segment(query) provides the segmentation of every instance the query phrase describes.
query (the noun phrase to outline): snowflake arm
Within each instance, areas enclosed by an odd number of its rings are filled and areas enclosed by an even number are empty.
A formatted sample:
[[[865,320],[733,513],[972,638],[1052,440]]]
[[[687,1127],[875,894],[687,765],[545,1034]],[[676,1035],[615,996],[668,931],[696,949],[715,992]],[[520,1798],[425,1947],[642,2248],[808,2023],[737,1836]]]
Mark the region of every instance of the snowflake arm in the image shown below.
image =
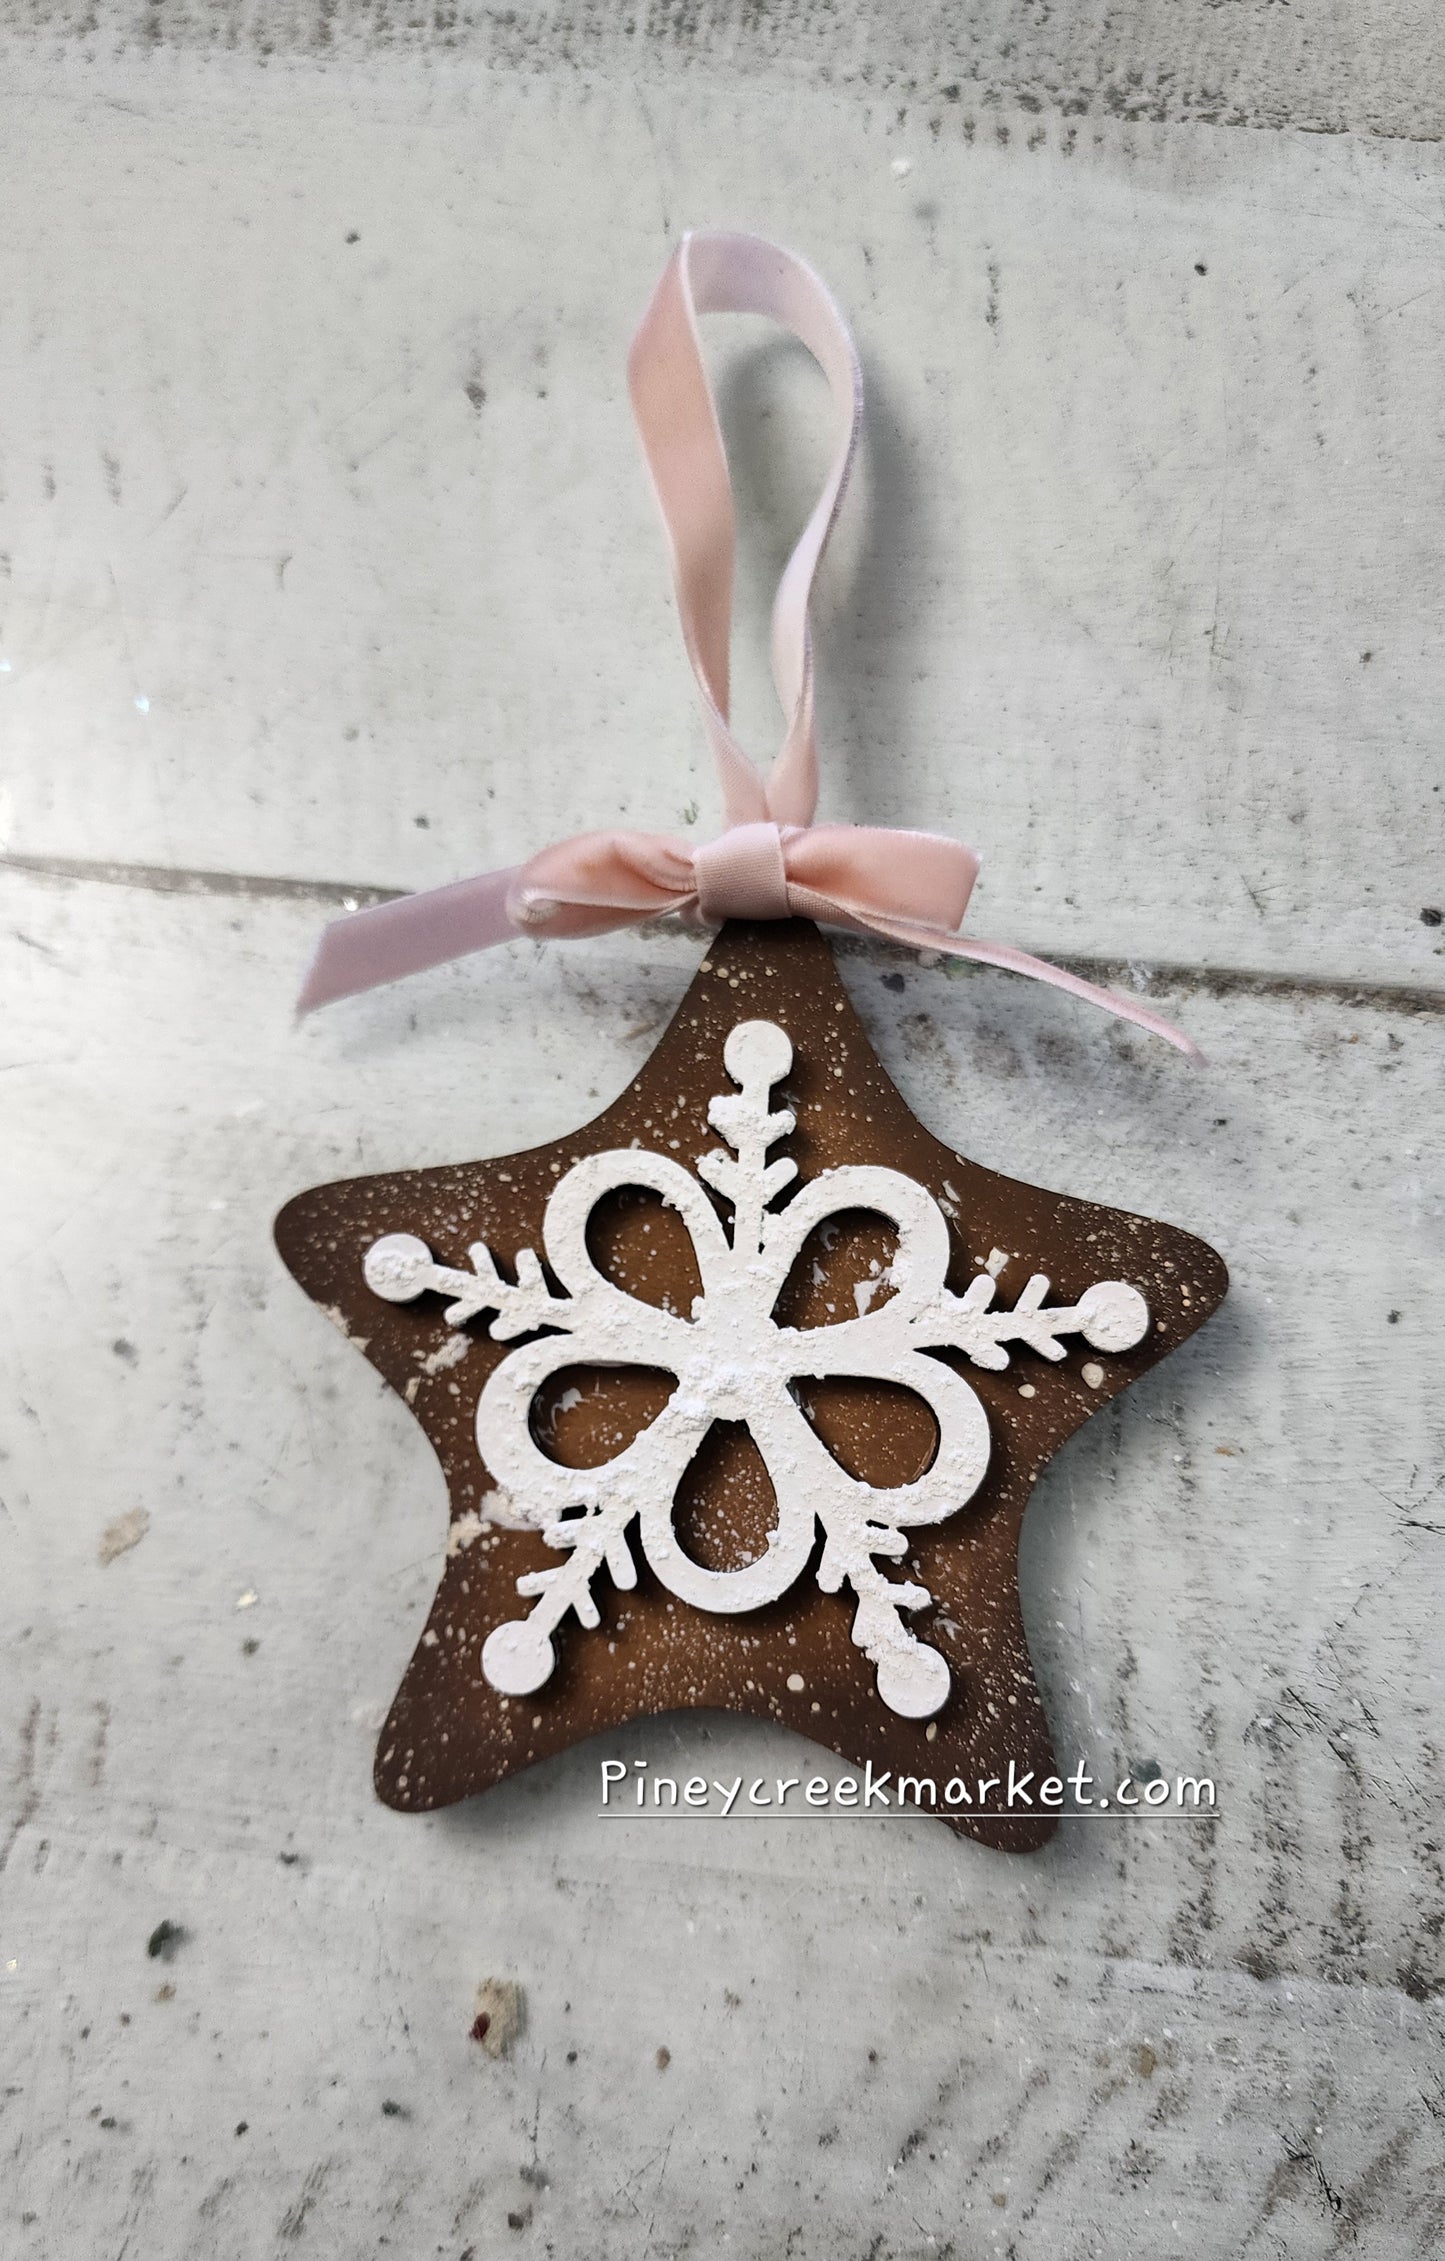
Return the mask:
[[[566,1562],[522,1575],[515,1583],[519,1595],[536,1601],[528,1616],[503,1622],[490,1633],[482,1649],[482,1669],[495,1688],[517,1696],[533,1693],[551,1676],[557,1660],[551,1637],[571,1609],[584,1629],[594,1630],[601,1622],[591,1583],[605,1562],[615,1585],[628,1590],[636,1586],[636,1568],[624,1530],[628,1515],[606,1507],[547,1526],[544,1535],[549,1546],[571,1549]]]
[[[835,1593],[845,1582],[852,1587],[857,1603],[850,1637],[875,1666],[880,1694],[890,1709],[902,1716],[926,1719],[939,1709],[949,1690],[951,1676],[946,1662],[936,1650],[917,1640],[903,1621],[904,1615],[931,1606],[933,1597],[923,1585],[886,1579],[872,1558],[880,1553],[897,1559],[907,1552],[908,1541],[903,1532],[869,1522],[845,1533],[831,1524],[816,1576],[820,1591]]]
[[[731,1031],[723,1052],[726,1067],[740,1087],[739,1093],[714,1096],[709,1103],[708,1120],[734,1150],[734,1156],[715,1149],[697,1160],[698,1175],[734,1205],[732,1244],[734,1257],[746,1263],[762,1249],[769,1221],[765,1214],[773,1200],[797,1175],[795,1163],[783,1156],[768,1164],[767,1148],[796,1129],[796,1117],[791,1109],[770,1110],[770,1089],[791,1066],[792,1046],[783,1031],[766,1022],[741,1023]]]
[[[506,1340],[546,1326],[570,1327],[573,1299],[551,1295],[535,1251],[525,1247],[516,1258],[516,1286],[502,1280],[488,1246],[480,1241],[469,1246],[470,1273],[436,1263],[425,1243],[412,1234],[392,1234],[379,1239],[365,1252],[364,1275],[373,1292],[389,1302],[411,1302],[427,1291],[451,1298],[443,1315],[448,1326],[459,1327],[486,1312],[495,1313],[490,1330],[495,1339]]]
[[[1099,1282],[1087,1289],[1075,1305],[1050,1307],[1046,1303],[1051,1283],[1045,1274],[1032,1274],[1012,1310],[992,1309],[996,1282],[986,1273],[975,1278],[961,1298],[944,1289],[906,1322],[910,1338],[918,1348],[955,1348],[984,1370],[1005,1370],[1009,1364],[1007,1342],[1022,1342],[1053,1363],[1067,1355],[1058,1337],[1078,1333],[1092,1347],[1112,1353],[1136,1346],[1147,1332],[1149,1315],[1145,1300],[1136,1289],[1120,1281]]]

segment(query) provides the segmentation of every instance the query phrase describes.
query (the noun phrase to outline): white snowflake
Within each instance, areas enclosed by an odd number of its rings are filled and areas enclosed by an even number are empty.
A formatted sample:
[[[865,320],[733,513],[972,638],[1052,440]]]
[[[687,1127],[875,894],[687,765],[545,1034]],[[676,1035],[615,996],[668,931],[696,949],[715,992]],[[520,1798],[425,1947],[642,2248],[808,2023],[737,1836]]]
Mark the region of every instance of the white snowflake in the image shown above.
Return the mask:
[[[456,1329],[489,1312],[494,1340],[529,1336],[492,1371],[476,1409],[477,1447],[515,1514],[568,1559],[517,1581],[533,1610],[493,1630],[481,1652],[489,1684],[518,1697],[541,1687],[556,1666],[552,1636],[570,1609],[587,1628],[600,1623],[592,1583],[604,1564],[619,1589],[636,1586],[632,1527],[657,1578],[679,1599],[706,1612],[750,1612],[782,1596],[805,1570],[820,1526],[819,1587],[855,1595],[852,1638],[876,1666],[879,1695],[895,1713],[925,1719],[943,1706],[951,1681],[945,1659],[910,1632],[904,1617],[932,1603],[924,1585],[887,1579],[876,1561],[906,1556],[909,1528],[941,1522],[972,1498],[987,1471],[991,1441],[985,1408],[966,1381],[930,1352],[951,1347],[981,1368],[1006,1369],[1012,1342],[1059,1361],[1062,1335],[1080,1334],[1096,1351],[1121,1352],[1144,1339],[1149,1312],[1137,1289],[1116,1281],[1092,1285],[1074,1306],[1048,1308],[1049,1279],[1034,1274],[1011,1310],[994,1309],[995,1278],[982,1272],[960,1297],[946,1288],[950,1230],[930,1192],[898,1171],[867,1164],[820,1172],[780,1211],[773,1206],[797,1168],[767,1151],[796,1127],[790,1109],[771,1110],[771,1089],[791,1068],[792,1043],[776,1024],[749,1020],[730,1031],[723,1059],[740,1091],[711,1099],[708,1118],[730,1147],[700,1157],[695,1177],[670,1158],[635,1148],[594,1154],[576,1163],[554,1187],[542,1226],[547,1262],[564,1293],[554,1295],[532,1248],[518,1253],[515,1285],[503,1279],[485,1242],[469,1247],[470,1272],[438,1264],[415,1235],[386,1235],[367,1251],[364,1276],[377,1295],[401,1303],[429,1291],[449,1298],[444,1318]],[[710,1571],[684,1553],[671,1522],[678,1485],[714,1421],[746,1423],[774,1486],[777,1521],[762,1555],[738,1570]],[[870,1487],[841,1468],[801,1411],[794,1384],[835,1376],[872,1378],[908,1388],[931,1408],[939,1435],[933,1463],[916,1481],[893,1488]],[[665,1410],[614,1458],[595,1468],[566,1468],[539,1450],[528,1419],[535,1397],[554,1374],[575,1363],[661,1368],[677,1378]],[[588,1218],[604,1194],[628,1187],[652,1189],[679,1214],[690,1235],[703,1290],[686,1318],[636,1299],[598,1273],[587,1247]],[[774,1306],[813,1228],[850,1209],[882,1214],[898,1233],[886,1299],[834,1324],[800,1330],[775,1323]],[[732,1206],[730,1238],[700,1180]]]

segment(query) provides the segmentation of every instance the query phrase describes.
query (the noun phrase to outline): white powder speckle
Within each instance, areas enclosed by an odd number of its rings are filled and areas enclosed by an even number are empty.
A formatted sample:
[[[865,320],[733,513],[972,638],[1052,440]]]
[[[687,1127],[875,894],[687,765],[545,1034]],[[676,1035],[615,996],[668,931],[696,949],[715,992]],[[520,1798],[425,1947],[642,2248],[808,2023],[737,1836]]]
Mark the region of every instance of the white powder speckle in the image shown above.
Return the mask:
[[[358,1337],[353,1334],[346,1316],[339,1306],[319,1305],[322,1312],[343,1335],[360,1351],[364,1353],[368,1346],[369,1338]]]
[[[422,1370],[428,1376],[433,1376],[442,1371],[458,1364],[469,1354],[472,1338],[463,1331],[455,1331],[436,1349],[422,1359]]]

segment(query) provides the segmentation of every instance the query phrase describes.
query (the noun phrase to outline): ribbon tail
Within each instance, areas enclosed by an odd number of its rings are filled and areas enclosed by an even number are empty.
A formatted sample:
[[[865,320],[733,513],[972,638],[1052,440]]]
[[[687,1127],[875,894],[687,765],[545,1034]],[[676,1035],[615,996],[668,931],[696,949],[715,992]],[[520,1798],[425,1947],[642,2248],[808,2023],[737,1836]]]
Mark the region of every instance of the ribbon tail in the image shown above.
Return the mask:
[[[506,901],[522,867],[516,865],[424,892],[405,895],[333,921],[324,929],[298,998],[296,1009],[299,1017],[335,1000],[371,989],[513,938],[519,930],[508,913]]]
[[[1142,1002],[1110,988],[1096,984],[1014,946],[973,940],[922,922],[902,921],[875,915],[858,905],[806,906],[798,904],[804,915],[828,919],[830,915],[853,927],[862,927],[914,948],[932,950],[1013,971],[1066,992],[1139,1027],[1171,1044],[1196,1066],[1207,1065],[1206,1056],[1188,1035]]]
[[[946,936],[924,945],[1016,972],[1058,988],[1162,1038],[1183,1053],[1195,1066],[1207,1065],[1205,1055],[1188,1035],[1145,1004],[1113,989],[1090,982],[1058,966],[1009,945]]]

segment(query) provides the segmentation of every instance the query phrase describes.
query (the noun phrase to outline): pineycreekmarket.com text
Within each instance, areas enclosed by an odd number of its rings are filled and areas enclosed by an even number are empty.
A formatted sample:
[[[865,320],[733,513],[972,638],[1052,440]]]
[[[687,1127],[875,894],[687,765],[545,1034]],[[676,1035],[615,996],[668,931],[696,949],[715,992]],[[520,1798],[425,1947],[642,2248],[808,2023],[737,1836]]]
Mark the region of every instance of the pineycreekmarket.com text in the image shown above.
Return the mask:
[[[1086,1761],[1080,1761],[1068,1775],[1044,1774],[1007,1762],[1004,1774],[967,1779],[877,1771],[869,1761],[860,1772],[802,1777],[738,1775],[729,1780],[655,1773],[646,1760],[601,1762],[601,1809],[608,1815],[710,1814],[719,1818],[762,1812],[935,1810],[980,1814],[1064,1813],[1212,1814],[1217,1811],[1215,1785],[1210,1777],[1152,1771],[1145,1776],[1115,1775],[1101,1791]]]

